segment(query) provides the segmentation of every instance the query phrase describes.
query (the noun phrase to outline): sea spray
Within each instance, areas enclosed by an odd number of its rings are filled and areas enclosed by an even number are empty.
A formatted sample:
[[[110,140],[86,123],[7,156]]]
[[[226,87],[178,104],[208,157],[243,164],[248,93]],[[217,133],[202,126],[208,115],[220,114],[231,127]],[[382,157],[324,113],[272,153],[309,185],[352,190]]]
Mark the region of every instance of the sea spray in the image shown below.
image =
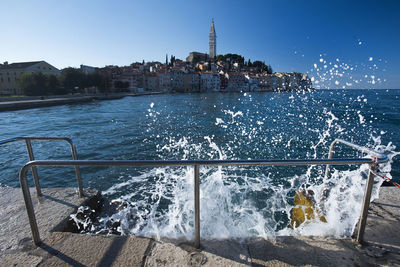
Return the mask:
[[[368,165],[331,167],[331,174],[329,178],[325,178],[325,166],[314,165],[306,167],[247,166],[207,167],[200,167],[201,233],[203,239],[245,238],[254,236],[269,237],[280,235],[313,235],[347,237],[352,234],[361,212],[361,207],[368,171]],[[305,156],[298,158],[327,158],[329,144],[337,137],[353,140],[358,138],[361,133],[368,133],[367,146],[389,155],[391,160],[397,154],[393,145],[382,145],[380,138],[373,135],[374,131],[368,122],[358,120],[359,113],[347,111],[337,114],[326,107],[322,107],[323,99],[312,98],[312,93],[307,94],[269,95],[272,102],[276,97],[288,97],[290,106],[286,107],[264,106],[264,117],[249,110],[223,109],[214,120],[215,134],[210,136],[168,136],[168,129],[164,130],[164,135],[151,126],[161,120],[162,112],[149,109],[149,119],[148,132],[151,138],[158,138],[160,142],[157,146],[157,154],[160,159],[234,159],[269,158],[289,158],[298,151],[302,151]],[[125,235],[136,235],[162,238],[193,239],[194,230],[193,167],[169,167],[147,168],[136,175],[130,175],[128,180],[113,185],[102,193],[118,204],[114,213],[100,217],[87,231],[97,233],[112,233],[116,231]],[[299,227],[291,229],[289,225],[292,214],[294,194],[300,190],[310,190],[314,193],[315,205],[323,214],[328,222],[322,222],[318,218],[304,223]],[[367,155],[338,145],[336,157],[345,156],[363,157]],[[321,106],[321,110],[300,109],[305,98]],[[376,178],[372,199],[378,196],[378,189],[382,182],[381,178]],[[364,97],[354,99],[362,110],[367,101],[363,101]],[[384,172],[390,172],[390,164],[379,166]],[[247,95],[241,101],[248,102],[252,95]],[[295,119],[295,113],[302,115]],[[353,125],[359,123],[358,128]]]

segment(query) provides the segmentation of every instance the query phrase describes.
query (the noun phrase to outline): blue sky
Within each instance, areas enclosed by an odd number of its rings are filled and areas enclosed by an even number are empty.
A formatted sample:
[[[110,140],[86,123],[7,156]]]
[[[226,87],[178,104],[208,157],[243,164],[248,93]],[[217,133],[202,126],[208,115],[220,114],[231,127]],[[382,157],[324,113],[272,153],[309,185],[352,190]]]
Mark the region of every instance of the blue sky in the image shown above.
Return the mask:
[[[128,65],[135,61],[149,61],[156,60],[164,62],[166,53],[183,59],[192,51],[208,52],[208,36],[211,18],[214,18],[217,35],[217,54],[238,53],[251,60],[262,60],[271,65],[275,71],[297,72],[306,72],[317,81],[320,87],[339,88],[400,88],[400,1],[221,1],[36,1],[12,1],[6,0],[1,3],[1,11],[0,61],[18,62],[23,61],[44,60],[59,68],[84,64],[100,67],[106,65]]]

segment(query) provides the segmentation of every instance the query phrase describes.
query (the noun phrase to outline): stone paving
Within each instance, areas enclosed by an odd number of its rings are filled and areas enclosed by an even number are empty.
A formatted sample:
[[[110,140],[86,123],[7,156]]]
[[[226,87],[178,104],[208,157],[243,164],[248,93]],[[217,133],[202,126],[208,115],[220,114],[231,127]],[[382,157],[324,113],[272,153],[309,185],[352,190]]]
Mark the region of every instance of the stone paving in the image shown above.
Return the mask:
[[[243,241],[231,240],[214,240],[202,241],[200,250],[195,249],[187,242],[176,240],[156,240],[148,238],[129,236],[102,236],[84,235],[54,231],[60,229],[60,223],[84,200],[78,198],[73,188],[55,189],[43,189],[45,198],[39,202],[31,188],[31,192],[35,205],[35,210],[43,243],[37,248],[31,240],[29,225],[20,189],[0,188],[1,217],[0,222],[0,266],[393,266],[400,265],[400,190],[394,187],[381,187],[380,198],[373,202],[370,208],[365,238],[368,242],[362,246],[357,244],[351,239],[340,239],[316,237],[278,237],[274,240],[252,239]],[[89,191],[87,195],[94,195],[95,191]]]

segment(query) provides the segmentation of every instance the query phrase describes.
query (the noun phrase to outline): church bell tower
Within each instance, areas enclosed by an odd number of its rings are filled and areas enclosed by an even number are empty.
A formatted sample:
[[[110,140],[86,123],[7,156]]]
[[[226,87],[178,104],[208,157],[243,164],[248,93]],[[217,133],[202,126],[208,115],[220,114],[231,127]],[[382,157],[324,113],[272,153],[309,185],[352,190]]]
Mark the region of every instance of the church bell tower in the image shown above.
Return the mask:
[[[209,35],[209,55],[212,60],[215,58],[216,54],[216,35],[214,23],[214,20],[212,19],[210,32]]]

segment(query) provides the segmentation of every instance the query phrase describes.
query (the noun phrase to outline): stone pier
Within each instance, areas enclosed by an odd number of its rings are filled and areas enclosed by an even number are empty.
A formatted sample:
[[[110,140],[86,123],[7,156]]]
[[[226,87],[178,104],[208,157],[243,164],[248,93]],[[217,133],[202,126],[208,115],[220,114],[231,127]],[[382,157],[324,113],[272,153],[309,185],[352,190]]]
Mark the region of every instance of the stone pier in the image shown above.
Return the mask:
[[[200,250],[194,249],[188,242],[173,240],[157,240],[149,238],[130,236],[100,236],[75,234],[67,232],[59,232],[64,221],[86,199],[80,199],[73,188],[43,189],[44,198],[38,200],[33,189],[31,191],[42,242],[38,248],[33,243],[21,190],[17,188],[0,188],[0,242],[0,266],[391,266],[400,265],[400,189],[393,187],[381,187],[380,198],[374,201],[370,207],[365,237],[366,243],[360,246],[351,239],[338,239],[326,237],[278,237],[273,240],[259,239],[241,240],[214,240],[202,241]],[[85,193],[90,198],[97,195],[95,191],[90,190]]]
[[[7,101],[3,101],[0,97],[0,112],[5,111],[19,110],[52,106],[71,104],[79,104],[89,102],[96,100],[109,100],[120,99],[127,96],[133,96],[131,97],[139,96],[161,94],[161,92],[143,92],[141,93],[119,93],[107,94],[85,95],[67,95],[44,97],[27,97],[15,98],[15,100],[7,98]]]

